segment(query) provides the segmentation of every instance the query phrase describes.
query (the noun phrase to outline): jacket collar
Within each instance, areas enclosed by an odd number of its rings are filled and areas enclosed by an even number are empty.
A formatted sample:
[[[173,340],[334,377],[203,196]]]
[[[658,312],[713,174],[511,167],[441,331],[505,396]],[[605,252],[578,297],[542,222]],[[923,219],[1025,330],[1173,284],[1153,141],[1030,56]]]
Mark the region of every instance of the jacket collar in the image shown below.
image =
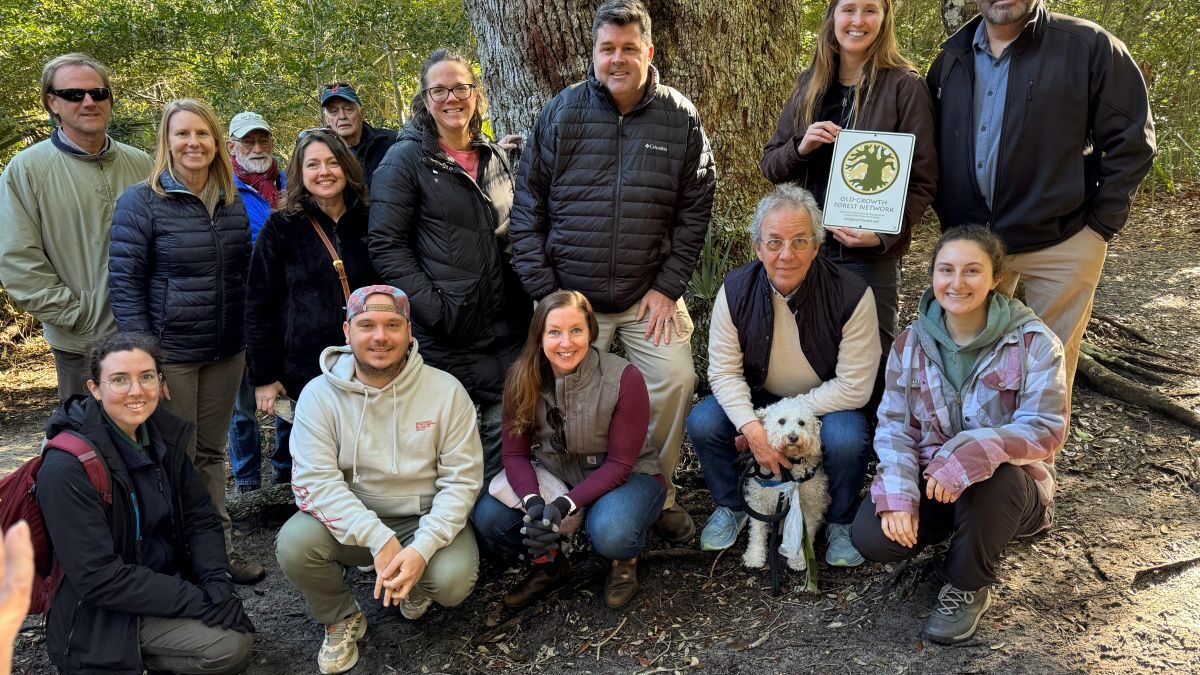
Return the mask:
[[[101,163],[113,160],[116,154],[112,152],[114,141],[106,134],[105,144],[99,153],[92,154],[86,152],[80,148],[67,137],[66,137],[61,128],[56,128],[51,134],[50,139],[54,146],[62,152],[75,159],[86,161]]]
[[[1034,8],[1022,32],[1012,44],[1013,52],[1030,44],[1038,42],[1046,31],[1051,16],[1043,1],[1039,1]],[[941,45],[943,49],[960,57],[970,57],[972,53],[975,34],[983,20],[982,15],[976,15]]]
[[[659,83],[659,73],[654,65],[650,63],[647,80],[642,97],[635,107],[627,114],[632,114],[642,109],[652,101],[657,94]],[[587,84],[592,91],[616,113],[620,114],[618,109],[607,87],[596,78],[594,72],[594,64],[591,64],[588,71]]]

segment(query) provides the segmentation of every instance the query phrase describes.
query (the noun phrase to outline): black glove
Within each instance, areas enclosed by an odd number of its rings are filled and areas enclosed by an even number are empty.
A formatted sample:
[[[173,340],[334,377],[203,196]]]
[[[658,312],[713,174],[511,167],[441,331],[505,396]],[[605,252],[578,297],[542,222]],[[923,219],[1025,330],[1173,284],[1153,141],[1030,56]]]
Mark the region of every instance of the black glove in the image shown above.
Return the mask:
[[[524,524],[520,531],[526,537],[521,541],[528,550],[528,556],[531,561],[546,555],[556,547],[560,538],[555,530],[548,527],[543,524],[546,506],[544,499],[538,495],[528,497],[525,503],[526,514],[523,519]]]
[[[548,527],[557,532],[563,518],[569,514],[571,510],[571,503],[565,495],[557,498],[545,507],[542,512],[542,526]]]
[[[256,632],[256,628],[245,613],[241,600],[233,591],[232,586],[227,584],[210,584],[203,589],[211,604],[207,610],[199,617],[202,622],[211,627],[220,626],[225,629],[246,633]]]

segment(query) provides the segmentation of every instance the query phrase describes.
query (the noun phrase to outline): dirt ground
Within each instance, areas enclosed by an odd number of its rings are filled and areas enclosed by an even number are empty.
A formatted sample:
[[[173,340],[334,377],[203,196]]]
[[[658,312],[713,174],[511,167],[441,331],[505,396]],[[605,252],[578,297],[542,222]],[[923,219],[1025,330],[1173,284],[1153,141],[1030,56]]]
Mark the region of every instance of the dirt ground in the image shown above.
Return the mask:
[[[904,673],[913,672],[1098,673],[1200,672],[1200,433],[1145,410],[1121,404],[1079,385],[1075,389],[1075,426],[1058,461],[1060,481],[1056,524],[1048,533],[1008,546],[992,606],[974,640],[954,649],[923,643],[918,635],[940,584],[930,575],[902,574],[896,591],[894,567],[871,564],[850,571],[820,567],[820,594],[802,594],[800,577],[786,575],[779,598],[769,596],[766,573],[742,569],[737,548],[721,556],[655,542],[640,564],[641,594],[626,611],[608,611],[600,598],[605,566],[585,552],[574,555],[574,582],[550,599],[518,613],[502,609],[499,597],[520,572],[484,564],[476,591],[460,608],[433,608],[421,622],[409,622],[370,599],[372,579],[353,570],[348,575],[370,624],[355,673],[639,673],[700,671],[712,673]],[[1165,388],[1184,406],[1200,407],[1200,218],[1200,194],[1194,193],[1138,206],[1126,231],[1111,247],[1095,310],[1144,332],[1183,374],[1171,374]],[[240,524],[239,551],[269,568],[268,580],[240,591],[259,630],[249,673],[313,672],[322,631],[278,570],[273,551],[277,521]],[[6,473],[36,451],[40,427],[54,406],[53,367],[43,342],[36,338],[0,363],[0,472]],[[49,673],[39,620],[30,620],[18,639],[14,673]],[[934,234],[926,228],[906,261],[904,292],[907,314],[926,282],[925,257]],[[702,525],[712,506],[693,459],[680,473],[682,501]],[[1094,322],[1099,340],[1114,333]]]

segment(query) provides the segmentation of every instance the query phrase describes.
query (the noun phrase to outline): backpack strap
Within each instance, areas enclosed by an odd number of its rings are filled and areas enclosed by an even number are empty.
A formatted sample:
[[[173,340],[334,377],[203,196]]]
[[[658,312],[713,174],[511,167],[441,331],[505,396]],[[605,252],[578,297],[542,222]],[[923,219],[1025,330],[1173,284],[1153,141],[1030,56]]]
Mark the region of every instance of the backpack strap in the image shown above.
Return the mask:
[[[92,444],[80,435],[70,431],[62,431],[53,438],[48,440],[45,449],[55,449],[65,451],[76,457],[82,464],[91,484],[99,493],[102,506],[106,508],[110,507],[113,501],[109,475],[107,470]]]

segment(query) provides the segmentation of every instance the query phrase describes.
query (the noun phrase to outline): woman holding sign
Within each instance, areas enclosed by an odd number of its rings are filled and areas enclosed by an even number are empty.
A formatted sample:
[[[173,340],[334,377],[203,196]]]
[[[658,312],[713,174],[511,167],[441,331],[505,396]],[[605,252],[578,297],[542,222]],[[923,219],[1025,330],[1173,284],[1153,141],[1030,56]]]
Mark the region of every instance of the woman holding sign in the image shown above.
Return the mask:
[[[894,33],[893,0],[830,0],[811,65],[799,75],[794,89],[784,107],[775,132],[765,146],[760,168],[766,178],[776,184],[794,182],[811,191],[824,209],[834,142],[842,129],[908,133],[916,135],[901,231],[894,235],[849,228],[827,227],[829,236],[820,253],[850,268],[872,287],[876,302],[883,350],[886,354],[897,331],[898,295],[902,257],[908,248],[912,229],[934,197],[937,181],[937,166],[932,105],[927,87],[911,63],[899,52]]]

